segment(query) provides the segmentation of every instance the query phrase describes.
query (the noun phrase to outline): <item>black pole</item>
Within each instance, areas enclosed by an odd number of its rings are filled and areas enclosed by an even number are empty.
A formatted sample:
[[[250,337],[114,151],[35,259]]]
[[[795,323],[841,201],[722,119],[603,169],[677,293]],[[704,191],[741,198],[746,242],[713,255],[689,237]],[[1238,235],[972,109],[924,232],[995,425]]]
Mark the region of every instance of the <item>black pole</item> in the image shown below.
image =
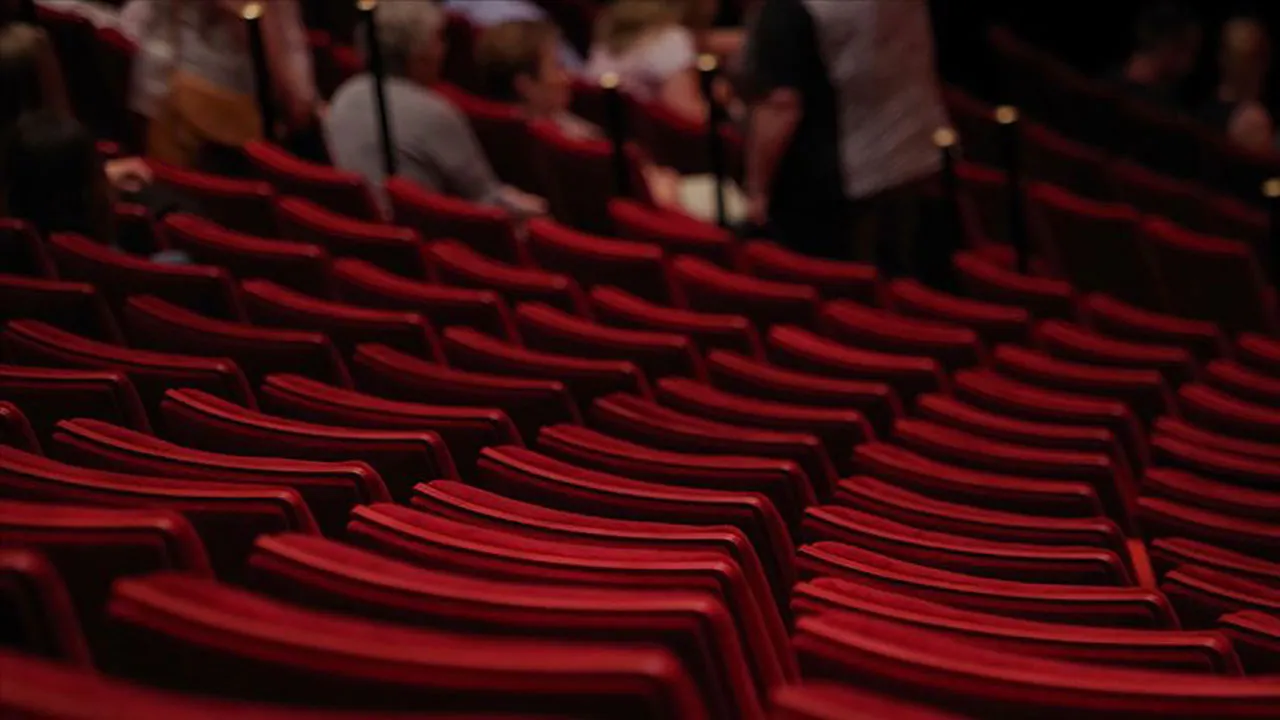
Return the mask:
[[[715,184],[714,188],[716,208],[717,225],[725,229],[728,225],[723,185],[726,174],[725,152],[721,135],[721,130],[723,119],[723,111],[714,95],[714,84],[719,64],[713,55],[704,54],[698,58],[698,68],[700,75],[702,90],[708,105],[707,139],[711,168]]]
[[[1267,202],[1269,218],[1269,243],[1266,249],[1270,257],[1265,259],[1271,274],[1271,283],[1280,282],[1280,177],[1273,177],[1263,183],[1262,190]]]
[[[1030,254],[1022,178],[1020,123],[1020,114],[1017,108],[1009,105],[1003,105],[995,109],[995,119],[1000,128],[1003,159],[1006,169],[1008,185],[1008,202],[1010,241],[1014,248],[1018,270],[1025,275],[1028,271]]]
[[[385,86],[385,72],[380,47],[380,42],[375,19],[377,0],[357,0],[356,6],[362,17],[366,33],[366,42],[369,69],[374,84],[377,118],[379,124],[380,142],[383,158],[384,177],[390,178],[396,174],[397,168],[395,149],[391,132]]]
[[[264,137],[272,141],[276,140],[276,121],[275,108],[272,99],[272,85],[260,21],[264,11],[264,4],[260,2],[250,2],[243,7],[242,16],[246,23],[250,49],[255,76],[255,82],[257,99]]]
[[[956,170],[956,149],[959,137],[953,128],[945,126],[935,130],[932,139],[940,154],[942,163],[943,219],[946,235],[951,245],[942,245],[947,253],[965,247],[964,228],[961,214],[959,181]]]
[[[625,121],[625,110],[619,86],[620,79],[616,73],[605,73],[600,80],[600,85],[604,94],[607,128],[612,144],[612,161],[616,194],[625,197],[630,195],[630,176],[625,149],[626,132]]]

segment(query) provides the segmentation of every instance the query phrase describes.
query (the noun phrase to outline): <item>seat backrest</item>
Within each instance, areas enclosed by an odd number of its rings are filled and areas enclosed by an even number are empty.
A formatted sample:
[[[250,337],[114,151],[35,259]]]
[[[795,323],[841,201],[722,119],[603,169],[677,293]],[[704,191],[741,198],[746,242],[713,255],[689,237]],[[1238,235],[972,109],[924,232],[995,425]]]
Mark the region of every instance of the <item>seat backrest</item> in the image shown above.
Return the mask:
[[[622,198],[615,198],[609,201],[608,210],[615,235],[631,240],[657,243],[669,252],[697,256],[726,267],[731,266],[736,255],[736,246],[732,234],[721,228],[680,213],[646,206],[640,203]]]
[[[640,366],[652,381],[672,374],[704,380],[706,373],[702,358],[689,338],[680,334],[643,330],[622,329],[600,324],[575,316],[541,303],[523,303],[516,309],[516,320],[526,346],[533,349],[599,359],[630,360]]]
[[[300,196],[354,218],[370,221],[382,221],[382,213],[363,178],[357,174],[305,161],[268,142],[254,141],[245,144],[243,150],[259,177],[272,184],[279,194]]]
[[[818,292],[812,286],[762,279],[726,270],[698,257],[683,255],[672,260],[672,275],[677,289],[684,297],[690,308],[704,312],[737,313],[745,314],[763,327],[779,323],[812,326],[819,308]]]
[[[658,244],[610,238],[579,232],[548,219],[538,218],[528,224],[528,252],[533,262],[545,269],[581,279],[585,286],[607,285],[617,287],[656,303],[666,304],[673,301],[673,289],[667,273],[663,249]]]
[[[257,180],[223,177],[154,162],[150,163],[155,182],[199,203],[202,215],[230,230],[264,238],[277,237],[277,230],[274,208],[275,189],[268,183]]]
[[[706,351],[715,348],[735,351],[757,358],[762,357],[763,350],[758,333],[750,320],[742,315],[706,313],[654,304],[614,287],[595,287],[590,294],[595,317],[608,324],[617,326],[677,333],[690,336]]]
[[[0,632],[0,646],[33,655],[60,661],[87,669],[92,667],[92,660],[69,594],[57,570],[40,552],[10,546],[0,549],[0,618],[4,618],[3,628]]]
[[[469,202],[459,198],[429,192],[409,180],[393,177],[385,183],[393,211],[393,217],[397,224],[414,230],[425,240],[453,239],[463,244],[484,256],[507,263],[520,264],[526,258],[517,238],[513,220],[507,212],[501,209]]]
[[[289,196],[281,198],[276,205],[276,214],[282,236],[292,240],[315,244],[325,248],[336,258],[352,258],[361,260],[401,276],[417,279],[426,278],[426,268],[422,253],[423,249],[421,238],[413,228],[347,217],[305,198]]]
[[[115,318],[101,296],[92,284],[0,274],[0,325],[12,319],[34,319],[84,336],[111,343],[122,344],[123,338]]]
[[[267,278],[300,291],[326,297],[331,295],[330,256],[321,246],[308,243],[269,239],[234,232],[203,218],[184,213],[167,215],[160,226],[171,248],[185,253],[195,262],[224,268],[238,279]]]
[[[445,284],[493,290],[502,294],[511,302],[528,301],[542,301],[577,315],[590,316],[590,311],[579,283],[568,275],[505,263],[476,252],[459,241],[441,240],[430,245],[427,251],[431,269],[431,279]]]

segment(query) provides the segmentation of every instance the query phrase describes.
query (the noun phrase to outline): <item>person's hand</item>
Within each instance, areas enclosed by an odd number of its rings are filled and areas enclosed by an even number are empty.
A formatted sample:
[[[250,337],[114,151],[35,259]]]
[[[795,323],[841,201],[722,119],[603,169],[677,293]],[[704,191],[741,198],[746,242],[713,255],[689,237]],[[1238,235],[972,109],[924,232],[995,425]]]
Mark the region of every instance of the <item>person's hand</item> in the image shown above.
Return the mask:
[[[152,182],[152,172],[150,167],[141,157],[129,157],[104,162],[104,169],[108,180],[112,187],[124,192],[136,192]]]
[[[542,197],[524,192],[514,187],[504,185],[501,189],[500,193],[503,204],[512,212],[523,217],[529,217],[545,215],[550,211],[547,201]]]

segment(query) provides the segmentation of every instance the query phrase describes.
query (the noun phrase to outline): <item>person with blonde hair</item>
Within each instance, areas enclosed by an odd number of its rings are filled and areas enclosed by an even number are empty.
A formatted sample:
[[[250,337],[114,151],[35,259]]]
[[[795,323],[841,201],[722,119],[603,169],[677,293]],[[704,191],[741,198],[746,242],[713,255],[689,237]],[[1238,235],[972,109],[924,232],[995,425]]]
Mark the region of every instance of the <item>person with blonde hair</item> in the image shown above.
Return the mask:
[[[596,80],[609,73],[618,75],[622,88],[642,100],[660,103],[678,116],[697,122],[704,121],[707,115],[707,104],[701,92],[696,66],[699,49],[699,35],[710,28],[719,7],[719,0],[618,0],[602,12],[597,23],[594,40],[584,74]]]
[[[1274,124],[1269,112],[1261,100],[1270,63],[1270,40],[1265,26],[1255,18],[1238,17],[1229,20],[1223,25],[1219,55],[1220,79],[1214,95],[1201,114],[1204,121],[1225,134],[1235,143],[1243,147],[1261,151],[1272,148],[1274,140]]]

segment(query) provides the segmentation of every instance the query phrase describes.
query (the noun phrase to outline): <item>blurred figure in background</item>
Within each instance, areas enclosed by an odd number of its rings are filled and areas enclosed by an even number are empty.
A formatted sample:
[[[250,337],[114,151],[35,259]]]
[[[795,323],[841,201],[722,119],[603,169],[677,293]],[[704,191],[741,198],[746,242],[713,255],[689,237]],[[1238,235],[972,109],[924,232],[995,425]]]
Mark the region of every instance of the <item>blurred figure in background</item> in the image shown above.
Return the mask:
[[[1202,30],[1198,19],[1183,3],[1170,0],[1160,0],[1148,4],[1140,11],[1135,24],[1135,49],[1122,68],[1113,73],[1110,79],[1125,95],[1149,104],[1171,110],[1180,110],[1179,85],[1195,67],[1202,39]]]
[[[594,41],[584,74],[595,81],[607,73],[617,73],[623,89],[643,101],[660,103],[673,113],[692,122],[704,122],[707,116],[707,104],[701,92],[696,66],[699,50],[698,35],[709,28],[717,12],[718,0],[617,0],[602,11],[597,21]]]
[[[0,27],[0,132],[7,128],[25,112],[47,108],[63,114],[69,114],[69,105],[57,57],[47,33],[39,27],[13,21]]]
[[[1226,135],[1235,143],[1243,147],[1260,151],[1272,149],[1274,141],[1274,124],[1269,112],[1261,101],[1271,58],[1270,40],[1265,26],[1256,18],[1238,17],[1229,20],[1223,25],[1219,57],[1220,77],[1215,93],[1201,113],[1201,118],[1208,124]]]
[[[376,17],[386,75],[385,90],[398,174],[428,189],[483,204],[498,205],[520,216],[546,213],[545,200],[499,183],[464,115],[444,97],[431,88],[438,82],[447,46],[443,36],[445,18],[442,9],[429,1],[380,4]],[[380,198],[384,175],[373,80],[368,72],[349,79],[335,93],[325,120],[325,132],[334,166],[363,175]]]
[[[540,22],[549,21],[546,11],[534,0],[445,0],[444,7],[448,12],[462,15],[478,28],[488,28],[512,22]],[[556,46],[561,64],[570,73],[577,74],[583,69],[584,61],[576,49],[563,38],[559,38]]]
[[[164,21],[145,23],[151,33],[162,33],[172,50],[171,68],[155,67],[152,71],[168,77],[167,92],[156,108],[149,131],[148,154],[170,164],[226,174],[238,174],[238,153],[225,151],[268,136],[255,100],[255,76],[243,14],[245,0],[156,0],[152,8]],[[264,4],[261,25],[273,95],[286,130],[303,130],[314,122],[319,105],[305,32],[296,0],[273,0]]]
[[[860,0],[856,2],[829,2],[825,0],[763,0],[749,30],[744,81],[750,108],[746,149],[746,184],[751,220],[782,244],[811,255],[878,263],[888,275],[919,272],[916,240],[926,208],[928,186],[940,170],[941,158],[931,139],[936,128],[948,124],[934,61],[932,29],[926,0]]]

